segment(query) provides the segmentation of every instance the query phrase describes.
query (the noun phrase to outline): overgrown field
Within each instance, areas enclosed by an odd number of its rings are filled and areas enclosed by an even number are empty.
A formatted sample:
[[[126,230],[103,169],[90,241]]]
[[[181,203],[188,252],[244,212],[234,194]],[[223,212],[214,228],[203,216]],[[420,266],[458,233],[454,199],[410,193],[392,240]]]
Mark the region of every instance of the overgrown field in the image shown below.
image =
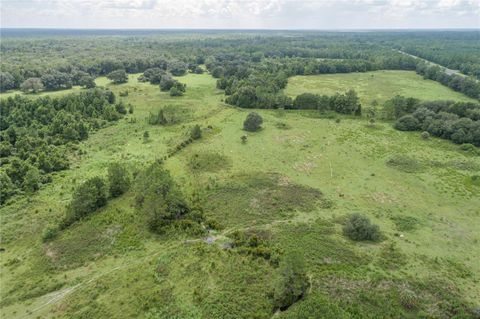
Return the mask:
[[[296,76],[289,79],[289,83],[285,90],[285,95],[294,96],[304,93],[311,93],[331,95],[352,88],[358,93],[361,103],[365,106],[369,106],[376,102],[380,105],[396,95],[400,95],[417,98],[423,100],[444,100],[467,101],[475,101],[462,94],[454,91],[431,80],[425,80],[419,75],[412,71],[397,71],[383,70],[371,72],[340,74],[327,74],[308,76]]]
[[[53,180],[30,197],[18,197],[1,208],[1,274],[0,305],[2,318],[327,318],[471,318],[480,301],[480,188],[473,178],[480,172],[480,158],[448,141],[435,138],[421,139],[420,133],[396,131],[390,123],[378,122],[370,125],[365,118],[338,115],[322,117],[317,111],[258,110],[264,121],[262,130],[250,134],[241,129],[248,111],[223,104],[224,94],[215,88],[215,79],[207,74],[190,74],[176,79],[188,85],[184,96],[172,97],[149,83],[139,83],[131,73],[128,84],[114,85],[99,77],[96,82],[109,88],[123,101],[134,105],[134,112],[115,124],[99,130],[79,145],[82,155],[74,156],[70,170],[54,173]],[[137,172],[157,159],[161,159],[184,140],[195,123],[202,127],[203,136],[177,151],[163,163],[188,198],[198,197],[207,218],[216,222],[216,228],[203,237],[179,231],[157,235],[148,231],[146,217],[136,207],[132,190],[61,232],[56,239],[42,243],[43,230],[49,225],[60,223],[75,186],[90,176],[105,175],[107,166],[112,161],[124,162],[132,172]],[[397,94],[426,99],[468,99],[436,83],[424,80],[412,72],[382,72],[292,77],[285,93],[294,96],[304,91],[330,94],[353,87],[357,90],[363,103],[382,102]],[[272,282],[279,276],[282,262],[287,255],[300,255],[304,260],[309,287],[303,298],[284,311],[275,310]],[[382,235],[379,242],[355,242],[342,235],[342,227],[351,213],[362,213],[378,225]],[[178,111],[178,123],[164,126],[147,124],[147,116],[167,106]]]

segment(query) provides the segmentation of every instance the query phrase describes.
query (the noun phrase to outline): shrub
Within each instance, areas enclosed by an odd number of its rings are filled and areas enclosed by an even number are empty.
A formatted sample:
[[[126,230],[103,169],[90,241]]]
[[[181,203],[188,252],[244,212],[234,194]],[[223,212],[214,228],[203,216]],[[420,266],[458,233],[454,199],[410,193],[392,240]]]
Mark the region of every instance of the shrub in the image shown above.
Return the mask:
[[[414,131],[419,129],[420,125],[417,119],[411,115],[405,115],[398,119],[394,125],[394,126],[397,130],[406,131]]]
[[[67,213],[61,227],[67,227],[76,221],[86,216],[107,204],[107,188],[104,180],[100,177],[94,177],[89,179],[76,188],[73,194],[72,199],[67,208]]]
[[[430,134],[426,131],[425,131],[421,133],[421,138],[425,140],[428,140],[430,138]]]
[[[182,90],[181,92],[177,87],[173,87],[169,89],[170,96],[182,96],[183,94]]]
[[[247,136],[246,135],[242,135],[241,138],[242,143],[245,144],[247,143]]]
[[[243,127],[244,125],[244,130],[253,132],[258,130],[261,129],[261,125],[263,122],[263,121],[262,117],[258,114],[254,112],[252,112],[248,114],[247,117],[244,122]]]
[[[117,197],[123,194],[129,189],[131,181],[129,173],[126,167],[119,163],[111,163],[108,168],[108,178],[110,195],[113,197]]]
[[[309,286],[308,279],[305,272],[305,264],[303,258],[296,254],[286,255],[286,259],[279,264],[278,276],[274,283],[274,291],[273,293],[274,305],[276,309],[285,310],[304,296]]]
[[[192,139],[196,140],[201,138],[202,136],[202,132],[200,127],[197,123],[192,129],[190,135]]]
[[[364,216],[360,214],[352,214],[348,219],[346,223],[343,228],[344,235],[355,241],[365,241],[363,240],[372,241],[376,241],[380,239],[380,231],[378,226],[371,223],[368,217]]]
[[[143,139],[144,143],[146,143],[150,140],[149,139],[150,136],[148,131],[145,131],[143,134]]]
[[[42,239],[43,242],[47,242],[54,239],[58,234],[59,232],[59,230],[57,226],[49,226],[43,230]]]

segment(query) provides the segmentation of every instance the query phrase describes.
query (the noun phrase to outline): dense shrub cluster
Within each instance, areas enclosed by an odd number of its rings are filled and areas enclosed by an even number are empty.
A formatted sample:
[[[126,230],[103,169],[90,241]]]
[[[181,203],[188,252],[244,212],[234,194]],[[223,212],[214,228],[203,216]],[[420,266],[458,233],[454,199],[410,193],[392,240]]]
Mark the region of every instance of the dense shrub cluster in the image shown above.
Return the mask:
[[[396,129],[404,131],[420,131],[427,132],[428,134],[450,140],[458,144],[463,144],[465,143],[480,146],[480,104],[468,102],[440,101],[421,101],[411,98],[397,96],[386,102],[384,108],[385,112],[384,116],[388,119],[396,119],[394,126]]]
[[[322,111],[326,111],[330,110],[344,114],[354,114],[361,115],[361,106],[356,92],[352,88],[343,94],[337,93],[332,96],[312,94],[310,93],[305,93],[298,95],[295,99],[291,108],[294,109],[312,109]]]
[[[286,255],[281,262],[278,271],[278,275],[274,283],[274,291],[273,296],[275,309],[283,310],[287,309],[296,302],[303,298],[306,293],[309,286],[309,283],[305,268],[305,263],[301,255],[295,254]]]
[[[187,202],[179,187],[174,181],[170,174],[163,166],[161,162],[155,162],[149,166],[137,176],[135,184],[135,196],[137,205],[142,212],[148,215],[148,227],[153,232],[161,234],[168,228],[176,228],[196,233],[202,233],[202,228],[200,224],[203,220],[203,215],[201,210]]]
[[[343,233],[348,237],[353,240],[358,241],[376,241],[380,239],[380,231],[378,225],[372,224],[368,217],[358,214],[352,214],[347,220],[343,228]]]
[[[107,179],[98,176],[92,177],[83,182],[78,186],[77,186],[72,195],[72,198],[66,209],[66,215],[60,226],[61,229],[65,228],[94,212],[98,209],[106,205],[109,197],[118,197],[130,189],[131,180],[130,173],[126,167],[122,164],[116,162],[109,164],[107,171]],[[52,234],[45,234],[46,237],[53,236]]]
[[[6,185],[1,198],[2,203],[10,196],[21,190],[28,191],[36,191],[41,183],[48,182],[49,178],[45,174],[68,168],[67,151],[76,147],[72,143],[86,139],[91,131],[104,126],[110,121],[118,120],[125,112],[125,106],[121,103],[115,104],[115,96],[111,91],[99,89],[94,89],[78,94],[67,95],[59,98],[45,97],[34,99],[19,96],[0,100],[0,150],[1,166],[0,173]]]

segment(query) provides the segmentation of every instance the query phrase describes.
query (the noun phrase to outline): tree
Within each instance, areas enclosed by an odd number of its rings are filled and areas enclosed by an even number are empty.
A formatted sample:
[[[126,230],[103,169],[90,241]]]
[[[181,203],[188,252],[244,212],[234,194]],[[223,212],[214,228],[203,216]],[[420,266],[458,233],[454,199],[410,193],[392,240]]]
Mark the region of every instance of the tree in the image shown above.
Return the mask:
[[[10,197],[15,194],[15,186],[12,182],[9,176],[5,171],[1,170],[0,171],[0,186],[1,184],[0,191],[0,204],[3,204]]]
[[[114,84],[119,84],[128,82],[128,76],[124,69],[120,69],[110,72],[107,76],[107,78],[111,80]]]
[[[380,231],[378,226],[372,223],[367,217],[357,213],[351,215],[343,227],[343,231],[344,235],[355,241],[365,241],[363,240],[372,241],[376,241],[380,239]]]
[[[80,78],[78,82],[78,85],[83,86],[83,87],[88,89],[93,88],[97,85],[96,84],[93,77],[88,75]]]
[[[261,129],[261,124],[262,126],[263,121],[262,117],[258,114],[254,112],[250,112],[247,116],[243,124],[244,130],[253,132],[258,130]]]
[[[418,130],[420,126],[418,121],[414,116],[410,115],[405,115],[398,119],[394,125],[394,126],[397,130],[406,131],[413,131]]]
[[[113,197],[117,197],[121,195],[127,191],[130,187],[131,179],[128,171],[124,164],[117,163],[111,163],[108,168],[108,179],[110,195]]]
[[[61,226],[64,228],[69,226],[78,220],[90,214],[107,203],[107,188],[104,180],[100,177],[92,177],[87,180],[76,188],[74,192],[71,200],[67,207],[67,214]]]
[[[296,97],[293,103],[293,108],[296,109],[317,109],[319,104],[319,96],[311,93],[302,93]]]
[[[2,92],[15,88],[15,78],[8,72],[0,72],[0,92]]]
[[[67,73],[61,72],[54,70],[50,70],[49,72],[42,75],[41,78],[42,83],[46,90],[52,90],[69,89],[71,88],[73,84],[73,80],[71,75]]]
[[[203,74],[204,70],[199,66],[196,66],[194,70],[194,73],[197,74]]]
[[[175,62],[170,63],[169,68],[172,75],[177,76],[181,76],[186,74],[187,70],[188,69],[186,64],[180,61],[173,61]]]
[[[41,80],[40,78],[29,78],[22,83],[20,87],[21,91],[25,93],[36,93],[44,88]]]
[[[212,76],[215,78],[221,78],[224,74],[225,71],[223,67],[217,66],[219,67],[215,67],[212,71]]]
[[[192,139],[196,140],[201,138],[202,136],[202,132],[200,127],[197,123],[192,129],[190,134]]]
[[[22,188],[26,191],[32,193],[38,190],[41,182],[41,178],[40,173],[36,167],[32,167],[26,172],[22,186]]]
[[[167,75],[166,75],[164,76],[163,76],[160,82],[160,87],[161,91],[168,91],[174,86],[175,82],[175,81],[171,76]]]
[[[308,278],[305,271],[305,263],[302,256],[298,254],[288,254],[280,264],[277,277],[274,283],[274,287],[273,298],[275,307],[280,310],[285,310],[299,300],[305,295],[309,285]]]

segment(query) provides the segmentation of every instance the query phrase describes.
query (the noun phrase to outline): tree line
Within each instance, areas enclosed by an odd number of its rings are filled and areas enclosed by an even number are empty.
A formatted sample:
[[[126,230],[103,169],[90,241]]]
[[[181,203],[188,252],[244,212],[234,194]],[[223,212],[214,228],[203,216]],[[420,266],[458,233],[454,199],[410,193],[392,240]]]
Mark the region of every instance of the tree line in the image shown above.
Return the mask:
[[[480,147],[480,104],[469,102],[439,101],[421,101],[413,98],[409,98],[397,96],[386,102],[384,108],[384,117],[387,119],[396,119],[394,126],[397,130],[408,131],[423,131],[434,136],[450,140],[457,144],[472,144]]]
[[[76,148],[75,143],[87,139],[90,132],[105,126],[112,122],[117,120],[127,113],[127,106],[122,102],[116,102],[116,98],[112,91],[96,88],[84,92],[53,98],[48,96],[35,99],[18,96],[0,100],[0,155],[1,162],[0,173],[2,195],[0,193],[1,203],[5,202],[10,196],[20,192],[35,192],[41,184],[50,181],[49,173],[62,170],[69,167],[68,153]]]

